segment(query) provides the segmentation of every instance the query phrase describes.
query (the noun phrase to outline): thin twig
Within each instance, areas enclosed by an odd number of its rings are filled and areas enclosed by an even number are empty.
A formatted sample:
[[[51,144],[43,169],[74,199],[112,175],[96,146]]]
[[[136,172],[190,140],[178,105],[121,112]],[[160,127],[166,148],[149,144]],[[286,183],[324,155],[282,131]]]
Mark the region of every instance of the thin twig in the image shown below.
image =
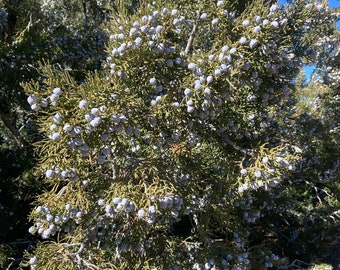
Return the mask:
[[[68,248],[76,246],[80,246],[78,250],[76,252],[72,253],[70,253],[66,254],[70,257],[74,257],[77,259],[78,265],[82,265],[86,266],[86,269],[100,269],[99,267],[89,262],[88,262],[80,256],[81,253],[85,247],[85,244],[83,243],[74,243],[70,244],[66,244],[65,243],[64,248]]]
[[[63,244],[63,247],[67,249],[75,246],[80,246],[78,250],[74,253],[70,253],[67,255],[72,256],[73,256],[77,254],[81,253],[84,248],[84,244],[82,243],[73,243],[71,244]]]
[[[32,14],[30,14],[30,19],[27,25],[24,30],[17,34],[17,37],[18,39],[23,38],[26,32],[30,31],[31,27],[40,22],[40,19],[36,20],[38,21],[33,22]]]
[[[223,139],[224,141],[235,149],[239,151],[245,155],[250,155],[248,156],[254,157],[255,155],[253,151],[249,149],[244,148],[236,144],[236,143],[229,139],[229,137],[225,135],[224,137],[223,135]]]
[[[306,269],[306,267],[311,266],[314,264],[308,263],[297,259],[295,260],[290,264],[285,266],[279,267],[277,268],[280,269],[288,269],[292,267],[298,267],[293,269]],[[303,265],[305,266],[300,266]]]
[[[211,132],[212,130],[215,134],[217,131],[225,143],[231,146],[235,149],[239,151],[245,155],[250,155],[248,156],[254,157],[255,155],[254,151],[250,149],[244,148],[238,145],[228,137],[228,135],[222,131],[218,131],[218,129],[211,124],[209,125]]]
[[[198,23],[200,19],[200,17],[201,9],[200,9],[197,14],[197,17],[195,22],[193,26],[193,28],[191,32],[185,49],[185,54],[188,54],[192,46],[193,41],[197,31]]]
[[[11,122],[10,116],[5,115],[5,114],[0,112],[0,120],[4,125],[9,134],[14,140],[20,148],[23,148],[26,144],[27,146],[27,142],[24,140],[12,121]]]
[[[14,266],[16,266],[22,262],[22,258],[15,258],[17,259],[13,258],[7,258],[13,261],[11,261],[11,262],[6,269],[7,270],[13,269]]]

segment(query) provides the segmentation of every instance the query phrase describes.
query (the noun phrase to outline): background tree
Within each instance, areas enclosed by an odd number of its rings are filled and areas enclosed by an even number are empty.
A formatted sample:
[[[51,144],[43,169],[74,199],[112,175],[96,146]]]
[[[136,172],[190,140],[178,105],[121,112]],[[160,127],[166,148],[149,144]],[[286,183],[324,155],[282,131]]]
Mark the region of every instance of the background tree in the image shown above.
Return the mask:
[[[35,0],[13,1],[2,0],[0,4],[0,147],[0,217],[2,221],[0,225],[0,241],[1,249],[4,253],[0,262],[0,266],[4,267],[9,264],[16,265],[22,256],[22,249],[29,248],[32,243],[32,237],[27,236],[27,216],[31,209],[32,198],[41,192],[42,186],[41,178],[34,175],[31,169],[36,163],[36,156],[31,144],[43,138],[36,128],[34,113],[28,105],[26,96],[20,84],[32,80],[41,81],[41,75],[37,69],[40,61],[48,61],[52,64],[57,65],[62,69],[66,68],[72,70],[72,74],[81,78],[86,70],[98,68],[105,57],[104,47],[107,37],[104,30],[104,26],[114,9],[114,4],[109,1],[94,2],[96,1],[41,1]],[[44,101],[38,106],[45,106]]]
[[[296,257],[304,258],[308,260],[315,258],[333,259],[334,269],[339,266],[339,241],[334,237],[339,229],[339,185],[338,181],[339,169],[339,144],[338,140],[339,132],[339,85],[340,79],[339,74],[339,32],[334,28],[330,29],[326,36],[321,36],[316,43],[317,47],[313,62],[317,68],[308,83],[299,87],[295,97],[297,104],[292,109],[294,114],[290,132],[297,140],[303,154],[297,173],[293,179],[297,184],[293,192],[296,202],[294,206],[295,213],[291,219],[296,225],[289,228],[286,232],[295,237],[294,241]],[[334,10],[332,15],[338,18],[339,14]],[[287,239],[291,247],[293,240],[289,237]],[[303,193],[303,187],[308,187]],[[315,246],[320,247],[315,250]]]

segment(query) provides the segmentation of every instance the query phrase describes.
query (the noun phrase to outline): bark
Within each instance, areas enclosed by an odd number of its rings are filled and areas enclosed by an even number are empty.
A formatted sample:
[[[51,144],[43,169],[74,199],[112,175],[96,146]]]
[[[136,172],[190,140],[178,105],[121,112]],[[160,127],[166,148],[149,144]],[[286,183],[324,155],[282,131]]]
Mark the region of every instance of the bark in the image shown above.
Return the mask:
[[[9,135],[13,138],[17,145],[21,148],[25,147],[27,144],[27,142],[23,139],[14,123],[13,122],[10,116],[0,112],[0,120],[4,125]]]

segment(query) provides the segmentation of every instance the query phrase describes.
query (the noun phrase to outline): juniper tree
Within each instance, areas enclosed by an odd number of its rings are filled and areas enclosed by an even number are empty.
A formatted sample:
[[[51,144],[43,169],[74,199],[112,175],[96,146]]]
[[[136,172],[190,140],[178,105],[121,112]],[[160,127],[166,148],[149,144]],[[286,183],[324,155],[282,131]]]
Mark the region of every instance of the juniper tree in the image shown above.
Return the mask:
[[[113,16],[108,27],[109,39],[103,69],[87,73],[86,79],[80,80],[48,63],[41,65],[42,83],[34,81],[23,85],[28,95],[28,103],[37,113],[38,125],[46,138],[36,144],[40,160],[37,173],[44,176],[46,185],[52,187],[38,197],[30,217],[33,223],[29,231],[46,240],[37,246],[27,264],[36,269],[219,269],[265,269],[285,263],[285,258],[273,253],[275,243],[265,235],[275,234],[275,228],[271,228],[269,214],[290,211],[289,205],[284,202],[286,190],[282,186],[288,185],[299,159],[294,142],[285,140],[283,129],[286,122],[279,118],[289,107],[295,89],[294,80],[302,64],[313,56],[315,47],[314,36],[321,36],[329,26],[324,20],[329,15],[325,4],[310,4],[302,0],[284,7],[258,0],[252,2],[243,10],[238,10],[233,1],[159,1],[142,3],[134,14]],[[269,224],[260,221],[269,219]]]
[[[316,44],[318,48],[313,62],[316,68],[310,79],[304,81],[294,94],[296,103],[291,107],[289,120],[286,120],[286,134],[293,136],[298,149],[302,156],[297,164],[297,169],[289,182],[295,184],[287,189],[287,193],[294,202],[291,209],[286,216],[287,224],[278,225],[277,229],[282,231],[283,238],[281,246],[291,247],[291,256],[306,261],[318,257],[325,257],[335,268],[338,253],[336,236],[339,225],[339,187],[338,179],[339,171],[338,167],[339,161],[339,145],[337,137],[339,136],[339,102],[338,98],[339,92],[339,63],[337,59],[339,54],[339,32],[334,28],[329,28],[327,34],[318,38]],[[339,14],[332,10],[334,18],[339,18]]]

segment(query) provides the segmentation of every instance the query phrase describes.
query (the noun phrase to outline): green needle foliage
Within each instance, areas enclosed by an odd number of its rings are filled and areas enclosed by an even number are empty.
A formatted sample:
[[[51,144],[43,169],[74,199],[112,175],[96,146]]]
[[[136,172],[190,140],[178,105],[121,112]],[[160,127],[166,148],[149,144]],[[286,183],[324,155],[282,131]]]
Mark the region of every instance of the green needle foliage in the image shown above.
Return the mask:
[[[270,1],[160,1],[123,2],[111,5],[109,1],[69,1],[47,2],[40,7],[41,14],[52,14],[49,18],[51,27],[40,26],[44,37],[41,42],[48,45],[44,61],[35,61],[36,78],[21,81],[42,138],[33,144],[38,155],[35,176],[43,179],[45,189],[37,198],[29,218],[32,224],[28,231],[41,240],[21,265],[37,269],[261,269],[289,267],[289,260],[308,251],[309,238],[318,236],[317,224],[326,224],[331,232],[339,222],[337,212],[339,187],[335,180],[336,155],[327,155],[330,141],[335,141],[334,128],[336,121],[321,123],[320,128],[310,119],[306,122],[300,119],[301,113],[319,120],[326,114],[328,103],[316,103],[320,111],[314,114],[310,105],[298,100],[305,89],[296,83],[303,63],[320,60],[320,67],[333,59],[323,60],[330,53],[326,50],[316,55],[321,42],[327,48],[327,37],[334,34],[335,17],[327,8],[327,3],[322,4],[299,0],[290,5],[280,6]],[[332,174],[321,187],[314,179],[320,170],[314,165],[320,161]],[[334,96],[334,85],[320,81],[325,93]],[[315,135],[307,133],[310,124],[316,128]],[[67,19],[70,8],[75,15],[70,23]],[[332,224],[322,217],[332,214]],[[323,223],[313,223],[318,214]],[[316,152],[320,153],[320,159],[312,160]],[[295,240],[294,250],[288,249]],[[321,133],[326,126],[330,132]]]

